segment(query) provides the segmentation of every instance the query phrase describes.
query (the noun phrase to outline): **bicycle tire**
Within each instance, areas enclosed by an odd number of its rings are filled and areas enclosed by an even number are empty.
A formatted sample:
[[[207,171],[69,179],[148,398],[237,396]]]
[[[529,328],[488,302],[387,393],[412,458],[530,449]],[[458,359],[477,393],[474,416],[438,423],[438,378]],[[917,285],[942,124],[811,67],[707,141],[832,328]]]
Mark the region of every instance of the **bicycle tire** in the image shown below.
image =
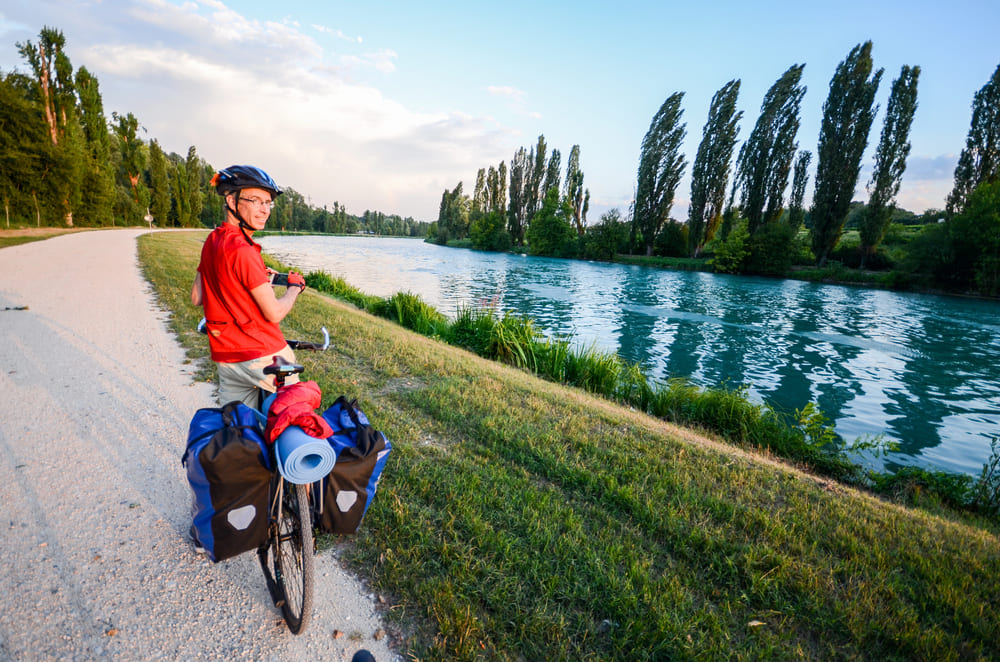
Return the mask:
[[[279,607],[290,631],[296,635],[305,630],[311,617],[314,574],[314,549],[312,525],[306,486],[285,483],[281,503],[276,500],[273,508],[266,560],[260,559],[275,603]]]

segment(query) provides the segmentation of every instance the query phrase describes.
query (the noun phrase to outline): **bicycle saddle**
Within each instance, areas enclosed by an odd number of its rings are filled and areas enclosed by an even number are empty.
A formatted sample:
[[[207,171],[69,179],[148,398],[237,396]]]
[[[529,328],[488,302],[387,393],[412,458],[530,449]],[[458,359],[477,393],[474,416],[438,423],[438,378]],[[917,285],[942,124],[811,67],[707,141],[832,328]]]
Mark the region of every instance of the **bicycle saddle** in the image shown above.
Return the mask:
[[[264,374],[269,375],[274,375],[281,374],[285,375],[298,374],[304,371],[304,366],[289,361],[280,356],[274,356],[271,364],[263,369]]]

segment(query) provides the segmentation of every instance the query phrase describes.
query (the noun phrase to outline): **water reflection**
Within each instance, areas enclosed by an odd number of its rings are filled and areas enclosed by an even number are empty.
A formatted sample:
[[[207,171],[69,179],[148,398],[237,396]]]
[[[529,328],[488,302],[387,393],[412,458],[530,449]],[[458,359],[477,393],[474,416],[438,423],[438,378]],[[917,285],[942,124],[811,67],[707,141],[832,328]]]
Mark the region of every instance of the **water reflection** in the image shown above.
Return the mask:
[[[264,237],[264,250],[305,271],[325,270],[367,293],[383,296],[410,290],[450,317],[461,307],[488,304],[529,315],[549,335],[571,336],[580,347],[593,345],[639,363],[655,380],[683,376],[703,386],[747,386],[750,395],[789,413],[813,400],[834,423],[843,439],[879,435],[900,442],[901,449],[887,460],[887,468],[915,464],[977,474],[988,455],[990,438],[1000,433],[1000,381],[995,373],[1000,361],[1000,306],[993,302],[887,292],[801,282],[667,271],[639,267],[493,254],[443,248],[414,240],[320,237]]]

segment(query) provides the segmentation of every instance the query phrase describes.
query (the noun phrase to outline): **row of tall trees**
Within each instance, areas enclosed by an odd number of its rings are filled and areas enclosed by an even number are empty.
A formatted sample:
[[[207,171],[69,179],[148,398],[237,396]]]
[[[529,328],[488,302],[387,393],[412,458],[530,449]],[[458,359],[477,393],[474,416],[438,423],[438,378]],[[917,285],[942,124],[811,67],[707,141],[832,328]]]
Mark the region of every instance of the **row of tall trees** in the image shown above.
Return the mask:
[[[799,148],[800,109],[807,89],[801,82],[805,64],[793,64],[766,92],[755,125],[734,158],[743,113],[736,110],[741,80],[731,80],[714,94],[692,169],[690,205],[684,224],[669,217],[677,190],[688,164],[681,149],[687,130],[682,107],[684,92],[671,93],[655,114],[641,145],[635,197],[627,218],[613,209],[592,226],[585,224],[589,198],[578,163],[579,145],[571,152],[564,187],[559,195],[560,153],[555,149],[549,155],[543,135],[530,150],[519,148],[511,162],[508,187],[504,183],[505,166],[480,170],[471,202],[462,193],[461,185],[443,193],[441,211],[433,231],[439,243],[469,237],[473,246],[494,251],[527,245],[530,253],[608,259],[621,252],[697,257],[710,254],[717,270],[781,274],[805,254],[822,268],[836,252],[848,222],[859,231],[858,262],[863,269],[871,262],[887,264],[878,253],[893,221],[909,214],[895,206],[910,149],[909,134],[916,111],[920,66],[904,65],[892,85],[864,204],[853,200],[863,157],[879,108],[874,101],[885,71],[874,66],[871,41],[856,45],[835,70],[823,108],[811,208],[804,205],[814,153]],[[915,249],[923,262],[908,265],[909,272],[934,271],[934,281],[991,292],[991,269],[1000,269],[1000,251],[1000,210],[989,213],[990,190],[972,195],[997,181],[1000,160],[1000,66],[989,83],[974,96],[972,126],[955,174],[955,185],[945,211],[930,210],[912,222],[927,224]],[[929,258],[925,245],[945,246]],[[808,240],[800,244],[801,228],[806,227]]]
[[[431,227],[431,239],[441,244],[457,240],[469,239],[474,247],[486,250],[504,251],[514,246],[528,246],[536,254],[564,254],[563,245],[571,243],[573,237],[581,237],[586,232],[590,193],[584,186],[584,174],[580,167],[580,146],[575,144],[571,149],[566,167],[566,179],[562,180],[562,154],[557,148],[549,151],[544,135],[540,135],[535,145],[527,151],[523,146],[514,153],[509,172],[505,162],[478,170],[474,191],[471,198],[463,192],[463,185],[460,181],[455,188],[443,192],[437,221]]]
[[[884,72],[874,67],[871,41],[855,46],[835,70],[823,112],[812,206],[806,211],[804,201],[812,153],[798,148],[799,111],[806,89],[800,82],[804,65],[792,65],[766,93],[756,124],[737,155],[730,198],[725,210],[722,204],[740,118],[735,109],[740,81],[729,81],[713,98],[692,173],[691,202],[687,224],[678,231],[687,234],[687,253],[696,258],[715,238],[716,266],[724,270],[784,273],[798,250],[795,244],[803,223],[809,228],[809,249],[817,265],[824,266],[837,247],[852,209],[862,159],[879,106],[873,103]],[[1000,160],[1000,66],[989,83],[975,95],[971,130],[955,173],[955,185],[946,211],[931,214],[947,223],[941,231],[926,229],[943,249],[923,266],[908,265],[914,274],[926,267],[936,273],[936,282],[961,287],[978,286],[981,291],[996,293],[994,270],[1000,261],[1000,209],[987,213],[993,189],[983,192],[966,208],[977,190],[997,183]],[[681,93],[673,93],[654,117],[642,146],[635,203],[632,212],[630,250],[642,249],[648,255],[657,246],[677,251],[678,226],[662,213],[672,204],[673,184],[681,178],[685,163],[675,148],[684,130],[679,107]],[[871,177],[867,184],[868,200],[855,220],[860,236],[860,267],[875,255],[898,211],[895,203],[910,150],[909,134],[916,110],[920,67],[905,65],[893,81]],[[783,199],[792,173],[791,195],[786,207]],[[983,247],[974,256],[973,246]]]
[[[74,72],[61,31],[45,26],[36,40],[16,44],[30,72],[0,75],[0,199],[3,203],[5,226],[102,226],[146,224],[148,218],[161,227],[210,227],[222,220],[222,202],[208,182],[215,169],[201,158],[192,145],[185,156],[166,152],[156,139],[144,140],[145,129],[133,114],[112,112],[110,120],[106,117],[97,77],[82,66]],[[287,187],[272,212],[272,226],[292,231],[383,234],[425,236],[429,224],[369,210],[357,217],[335,202],[332,209],[315,208],[296,190]]]

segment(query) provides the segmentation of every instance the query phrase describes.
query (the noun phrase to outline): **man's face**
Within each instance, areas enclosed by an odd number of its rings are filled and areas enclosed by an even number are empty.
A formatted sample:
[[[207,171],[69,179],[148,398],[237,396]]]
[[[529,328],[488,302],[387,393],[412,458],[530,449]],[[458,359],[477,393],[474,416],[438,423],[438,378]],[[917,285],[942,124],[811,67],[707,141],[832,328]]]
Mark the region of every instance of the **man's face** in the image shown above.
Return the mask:
[[[263,229],[270,215],[272,202],[271,193],[265,190],[256,188],[247,188],[239,191],[236,202],[238,211],[245,221],[256,231]]]

